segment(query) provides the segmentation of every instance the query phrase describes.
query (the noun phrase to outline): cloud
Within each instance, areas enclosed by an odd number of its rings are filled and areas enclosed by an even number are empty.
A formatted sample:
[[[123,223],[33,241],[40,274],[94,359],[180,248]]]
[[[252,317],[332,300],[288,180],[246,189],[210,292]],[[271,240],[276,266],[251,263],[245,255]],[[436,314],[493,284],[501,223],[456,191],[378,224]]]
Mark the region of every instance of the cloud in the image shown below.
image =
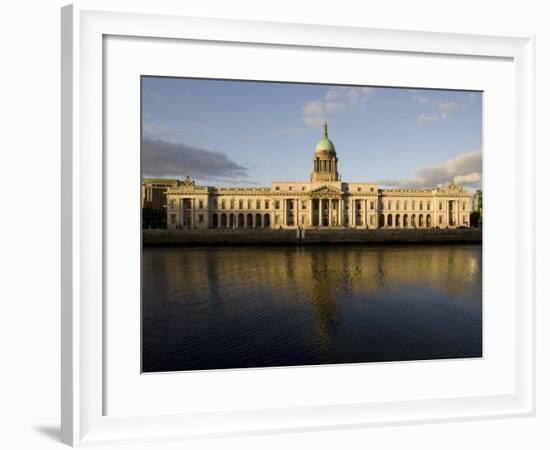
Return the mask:
[[[335,114],[352,110],[364,105],[373,92],[371,88],[363,87],[330,87],[327,91],[323,99],[312,100],[306,103],[302,109],[302,119],[307,126],[312,127],[320,127],[328,117]]]
[[[236,182],[248,177],[248,169],[231,160],[224,153],[207,150],[190,146],[183,143],[174,142],[158,139],[142,139],[142,175],[148,177],[179,177],[188,176],[205,180],[220,181],[231,183]]]
[[[450,115],[456,111],[465,107],[467,103],[456,101],[441,101],[433,100],[425,96],[416,95],[412,98],[417,104],[427,109],[428,112],[425,111],[419,114],[417,118],[417,123],[423,126],[437,123],[450,117]]]
[[[444,185],[452,181],[467,188],[476,189],[481,187],[482,175],[482,152],[479,150],[460,154],[453,158],[442,164],[424,167],[417,170],[414,178],[405,180],[387,179],[379,180],[378,184],[388,187],[403,188],[431,188]]]
[[[439,122],[439,120],[440,120],[438,116],[434,114],[429,114],[422,112],[417,118],[417,123],[421,125],[426,125]]]

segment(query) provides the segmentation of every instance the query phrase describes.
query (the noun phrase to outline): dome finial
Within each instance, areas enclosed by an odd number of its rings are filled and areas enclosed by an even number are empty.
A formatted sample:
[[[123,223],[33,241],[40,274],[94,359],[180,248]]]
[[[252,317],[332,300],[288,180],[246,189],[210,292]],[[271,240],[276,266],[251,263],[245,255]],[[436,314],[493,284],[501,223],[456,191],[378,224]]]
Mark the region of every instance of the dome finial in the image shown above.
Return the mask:
[[[324,132],[323,134],[325,138],[328,138],[328,125],[326,119],[324,122],[324,127],[323,125]]]

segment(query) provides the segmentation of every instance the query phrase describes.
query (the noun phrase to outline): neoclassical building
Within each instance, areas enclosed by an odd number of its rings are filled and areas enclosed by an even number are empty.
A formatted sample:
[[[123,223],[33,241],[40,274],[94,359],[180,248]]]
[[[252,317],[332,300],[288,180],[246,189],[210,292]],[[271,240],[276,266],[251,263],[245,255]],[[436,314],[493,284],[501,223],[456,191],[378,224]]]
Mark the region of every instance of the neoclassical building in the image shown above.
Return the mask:
[[[313,169],[309,181],[301,182],[284,181],[271,183],[271,187],[222,187],[198,186],[188,177],[182,181],[173,182],[166,190],[166,203],[167,225],[169,229],[206,228],[272,228],[277,229],[310,228],[343,228],[366,229],[389,228],[453,228],[470,226],[471,195],[461,187],[450,182],[445,188],[435,187],[431,189],[380,189],[375,183],[361,182],[343,182],[338,171],[338,159],[334,144],[328,137],[327,125],[325,122],[323,136],[316,146],[313,158]]]

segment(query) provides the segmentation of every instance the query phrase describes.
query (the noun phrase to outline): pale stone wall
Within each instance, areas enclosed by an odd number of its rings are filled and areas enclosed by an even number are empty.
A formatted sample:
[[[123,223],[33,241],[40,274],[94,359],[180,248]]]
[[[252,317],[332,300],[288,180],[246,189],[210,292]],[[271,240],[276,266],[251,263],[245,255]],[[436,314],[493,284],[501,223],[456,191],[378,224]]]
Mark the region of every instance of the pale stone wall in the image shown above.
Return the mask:
[[[446,188],[427,190],[384,190],[371,183],[315,182],[273,182],[271,188],[219,188],[200,186],[188,182],[167,191],[167,221],[169,229],[188,228],[267,228],[282,229],[309,228],[351,228],[366,229],[389,228],[447,228],[468,227],[471,208],[471,195],[460,187],[451,184]]]

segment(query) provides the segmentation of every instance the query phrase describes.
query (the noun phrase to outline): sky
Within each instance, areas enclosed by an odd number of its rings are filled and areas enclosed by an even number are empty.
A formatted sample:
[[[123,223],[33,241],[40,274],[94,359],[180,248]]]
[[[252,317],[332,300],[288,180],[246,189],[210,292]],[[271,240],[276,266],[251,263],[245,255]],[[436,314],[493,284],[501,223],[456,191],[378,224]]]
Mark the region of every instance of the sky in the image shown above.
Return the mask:
[[[222,186],[270,186],[272,181],[309,181],[315,147],[322,135],[323,121],[328,121],[328,133],[336,148],[342,182],[373,182],[387,188],[431,188],[453,181],[471,190],[481,187],[482,113],[482,92],[421,89],[195,79],[159,77],[142,77],[142,177],[193,178],[199,185]]]

